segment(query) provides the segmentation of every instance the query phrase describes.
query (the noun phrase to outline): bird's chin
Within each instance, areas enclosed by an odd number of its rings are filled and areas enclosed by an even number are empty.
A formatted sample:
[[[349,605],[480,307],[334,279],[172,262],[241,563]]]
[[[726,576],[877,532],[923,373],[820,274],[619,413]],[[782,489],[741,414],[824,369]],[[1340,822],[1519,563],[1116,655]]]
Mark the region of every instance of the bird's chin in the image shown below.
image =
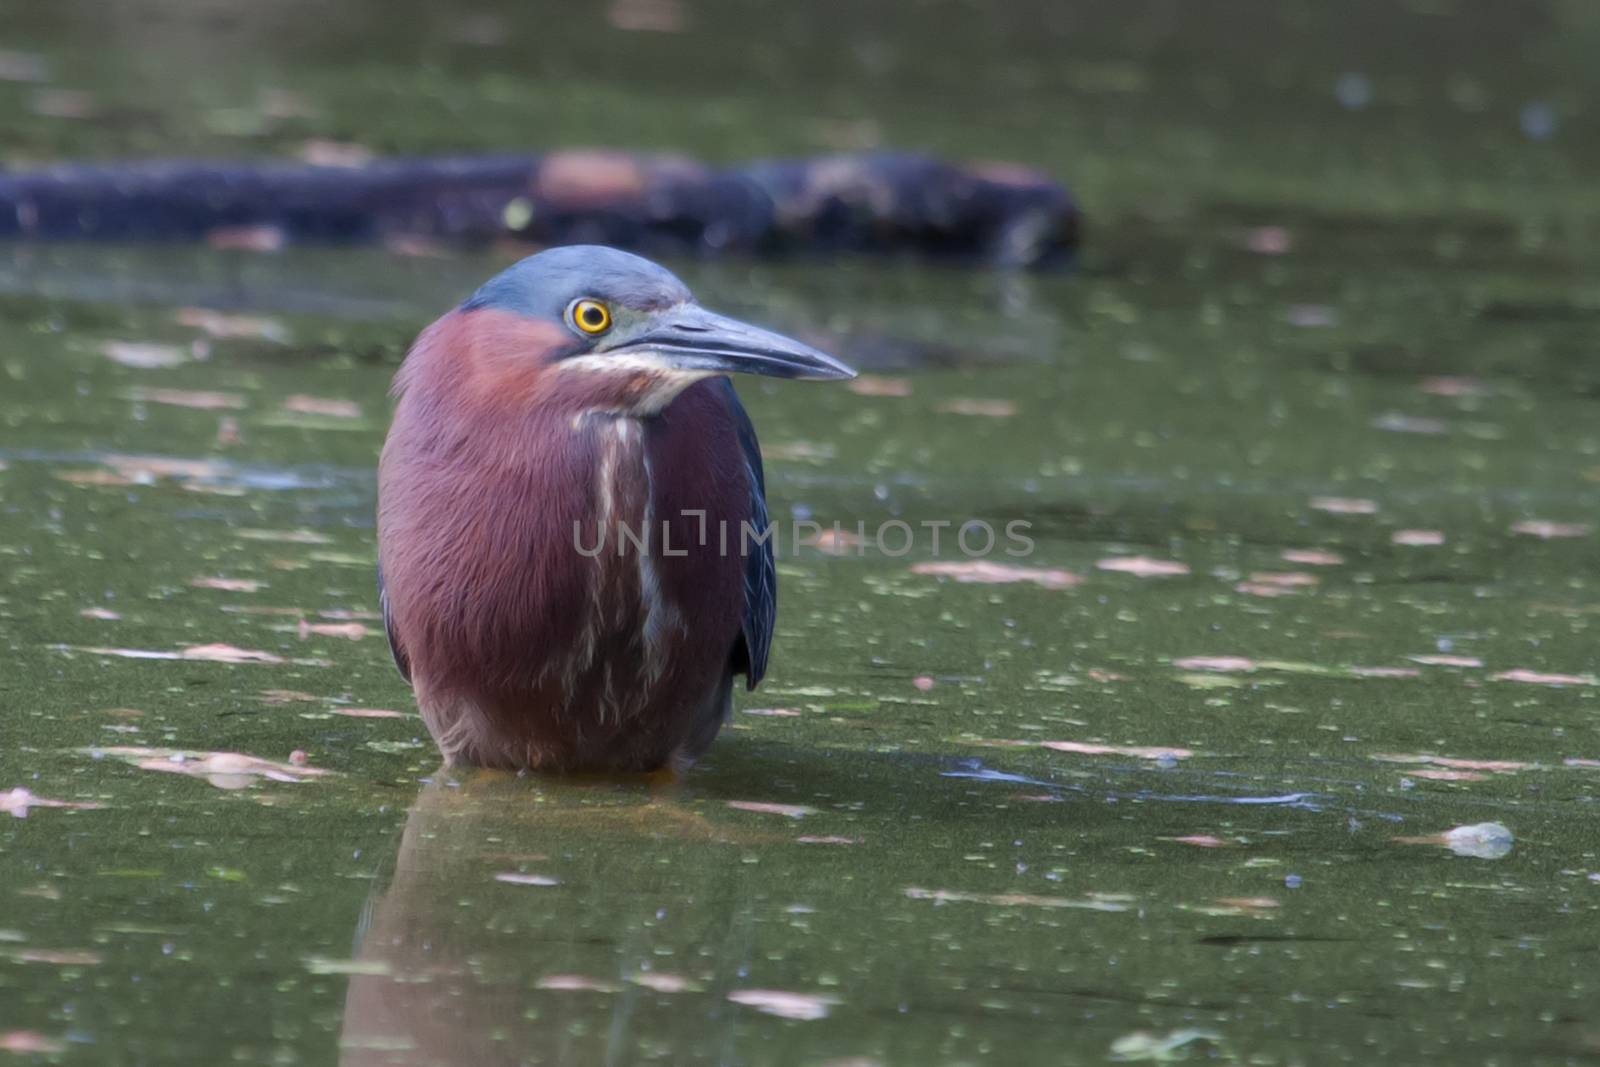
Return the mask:
[[[698,382],[723,373],[714,369],[675,367],[655,358],[622,354],[571,357],[554,365],[564,374],[582,375],[590,380],[588,389],[594,400],[588,410],[632,417],[647,417],[660,413],[685,390]]]

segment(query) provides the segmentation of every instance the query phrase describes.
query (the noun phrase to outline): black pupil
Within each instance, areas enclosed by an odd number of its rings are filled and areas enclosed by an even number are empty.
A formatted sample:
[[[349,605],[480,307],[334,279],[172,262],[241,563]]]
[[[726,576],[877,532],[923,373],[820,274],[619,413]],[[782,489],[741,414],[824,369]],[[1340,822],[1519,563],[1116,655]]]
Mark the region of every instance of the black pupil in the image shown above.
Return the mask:
[[[584,325],[593,328],[598,328],[603,324],[604,320],[603,312],[597,307],[590,305],[581,310],[581,315]]]

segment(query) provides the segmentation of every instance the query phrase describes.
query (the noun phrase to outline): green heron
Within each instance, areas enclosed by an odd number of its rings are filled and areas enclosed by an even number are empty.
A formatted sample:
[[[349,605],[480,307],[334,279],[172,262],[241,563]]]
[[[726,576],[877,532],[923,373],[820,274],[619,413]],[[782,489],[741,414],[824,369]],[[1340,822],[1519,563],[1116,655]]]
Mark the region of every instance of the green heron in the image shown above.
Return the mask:
[[[379,590],[391,650],[447,763],[563,771],[646,771],[687,766],[707,748],[730,713],[734,677],[743,674],[752,690],[764,674],[773,632],[776,579],[759,444],[726,373],[840,380],[854,371],[811,346],[702,309],[678,277],[646,259],[599,245],[552,248],[514,264],[421,333],[395,379],[397,406],[379,467]]]

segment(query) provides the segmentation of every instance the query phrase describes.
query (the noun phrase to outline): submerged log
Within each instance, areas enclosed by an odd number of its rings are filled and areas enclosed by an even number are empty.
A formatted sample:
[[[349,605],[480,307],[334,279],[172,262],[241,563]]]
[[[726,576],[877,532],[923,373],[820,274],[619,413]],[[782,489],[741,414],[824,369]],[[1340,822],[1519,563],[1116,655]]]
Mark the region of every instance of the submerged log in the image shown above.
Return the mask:
[[[509,237],[539,244],[597,242],[665,254],[892,252],[966,258],[1007,266],[1043,266],[1064,260],[1078,241],[1079,211],[1065,188],[1039,172],[1014,164],[955,165],[915,154],[880,153],[758,162],[721,169],[679,157],[584,150],[540,154],[378,159],[351,165],[184,161],[62,165],[0,174],[0,238],[47,240],[196,241],[270,248],[289,243],[486,242]]]

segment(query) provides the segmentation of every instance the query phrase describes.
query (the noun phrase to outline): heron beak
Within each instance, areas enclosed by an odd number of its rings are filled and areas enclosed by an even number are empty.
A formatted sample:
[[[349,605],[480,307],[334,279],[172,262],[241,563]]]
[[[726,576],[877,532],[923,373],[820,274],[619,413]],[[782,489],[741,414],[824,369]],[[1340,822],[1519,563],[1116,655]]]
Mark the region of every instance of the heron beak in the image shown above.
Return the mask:
[[[831,356],[795,340],[707,310],[695,304],[685,304],[665,311],[641,333],[608,351],[654,358],[669,369],[713,373],[742,373],[793,379],[835,380],[855,378],[857,372]]]

